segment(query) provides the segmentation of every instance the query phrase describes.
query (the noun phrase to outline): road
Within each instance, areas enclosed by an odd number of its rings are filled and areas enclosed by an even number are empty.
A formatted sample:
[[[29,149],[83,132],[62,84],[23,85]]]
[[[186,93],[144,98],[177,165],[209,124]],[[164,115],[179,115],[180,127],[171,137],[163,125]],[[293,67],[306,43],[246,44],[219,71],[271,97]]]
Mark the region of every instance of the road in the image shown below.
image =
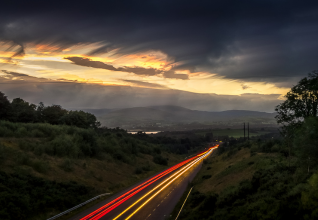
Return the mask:
[[[158,220],[167,219],[187,187],[189,182],[193,179],[202,166],[203,159],[210,155],[217,146],[215,146],[168,169],[147,179],[140,183],[136,184],[128,189],[109,198],[73,217],[69,220],[95,220],[100,219],[105,220],[109,219],[118,220],[128,219],[135,220]]]

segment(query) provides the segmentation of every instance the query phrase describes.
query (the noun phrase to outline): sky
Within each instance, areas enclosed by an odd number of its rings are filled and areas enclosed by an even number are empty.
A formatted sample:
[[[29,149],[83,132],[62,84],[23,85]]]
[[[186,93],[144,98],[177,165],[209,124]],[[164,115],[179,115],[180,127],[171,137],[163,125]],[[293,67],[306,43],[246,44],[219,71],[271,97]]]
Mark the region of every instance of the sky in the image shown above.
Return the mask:
[[[0,8],[0,90],[11,99],[19,97],[33,103],[43,102],[47,105],[58,104],[66,108],[121,108],[160,105],[177,105],[197,110],[216,111],[239,109],[273,112],[275,107],[284,100],[284,95],[302,78],[313,70],[318,69],[318,1],[272,0],[245,0],[181,1],[177,0],[97,1],[17,1],[3,2]]]

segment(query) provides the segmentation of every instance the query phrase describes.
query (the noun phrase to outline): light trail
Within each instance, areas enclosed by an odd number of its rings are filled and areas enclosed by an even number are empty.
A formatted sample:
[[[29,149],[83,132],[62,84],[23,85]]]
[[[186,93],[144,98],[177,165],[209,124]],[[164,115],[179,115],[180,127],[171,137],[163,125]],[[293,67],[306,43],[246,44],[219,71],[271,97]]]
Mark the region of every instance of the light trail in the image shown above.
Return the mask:
[[[102,211],[104,214],[107,210],[108,211],[107,213],[134,195],[143,189],[159,179],[164,176],[183,165],[185,163],[183,162],[159,174],[145,182],[141,184],[119,197],[107,204],[98,209],[81,219],[82,220],[84,220],[88,219],[94,215],[98,214],[98,212]],[[107,208],[107,207],[112,204],[113,204],[111,207]]]
[[[90,219],[95,220],[96,220],[100,218],[105,215],[113,209],[115,208],[123,202],[127,200],[125,198],[124,201],[120,202],[121,203],[117,205],[110,209],[105,210],[101,212],[95,216]],[[164,182],[168,181],[170,179],[174,176],[178,174],[177,173],[180,172],[179,170],[176,174],[175,174],[171,177],[170,177],[166,180]],[[152,192],[155,189],[156,189],[164,183],[161,183],[160,185],[153,189]],[[130,198],[132,196],[134,196],[132,195],[130,196],[128,197]],[[197,156],[194,157],[194,158],[195,159]],[[147,195],[150,193],[145,194]],[[141,197],[143,198],[146,196]],[[148,186],[149,185],[151,184],[146,185]],[[144,187],[143,188],[147,187],[146,186]],[[140,200],[141,199],[137,200],[140,201]],[[138,192],[134,193],[135,194]],[[192,161],[191,163],[193,163]],[[182,169],[184,169],[183,167]]]
[[[148,186],[166,175],[182,166],[187,163],[188,163],[203,154],[207,152],[208,150],[202,153],[195,156],[174,166],[155,176],[143,183],[134,188],[117,198],[98,209],[86,216],[81,219],[81,220],[94,219],[98,219],[103,216],[109,212],[140,191]]]
[[[177,175],[177,176],[164,186],[153,195],[141,205],[131,214],[124,220],[127,220],[129,219],[137,212],[150,201],[157,195],[167,187],[178,178],[187,171],[191,168],[199,161],[210,154],[213,150],[212,148],[211,151],[207,153],[199,158],[195,160],[196,162]],[[113,219],[113,220],[117,219],[117,217]]]
[[[153,189],[143,196],[130,206],[117,216],[112,220],[114,220],[118,219],[118,218],[134,206],[143,199],[155,190],[162,186],[164,184],[172,178],[177,175],[185,169],[193,164],[197,162],[197,160],[201,160],[199,159],[201,158],[197,159],[193,162],[192,162],[185,167],[184,168],[173,175],[166,180],[164,181]]]
[[[215,147],[211,147],[213,148],[209,148],[205,153],[207,154],[196,159],[192,162],[190,163],[179,171],[157,186],[142,197],[139,199],[134,203],[117,216],[112,220],[116,220],[117,219],[130,209],[147,196],[155,190],[157,189],[175,176],[178,175],[177,177],[176,177],[172,180],[165,186],[162,188],[155,194],[149,199],[144,203],[137,209],[127,218],[125,219],[128,219],[135,213],[140,209],[147,203],[155,196],[159,193],[165,188],[169,185],[175,180],[192,167],[199,161],[211,153]],[[202,155],[201,153],[200,155]],[[97,217],[96,219],[98,219]]]

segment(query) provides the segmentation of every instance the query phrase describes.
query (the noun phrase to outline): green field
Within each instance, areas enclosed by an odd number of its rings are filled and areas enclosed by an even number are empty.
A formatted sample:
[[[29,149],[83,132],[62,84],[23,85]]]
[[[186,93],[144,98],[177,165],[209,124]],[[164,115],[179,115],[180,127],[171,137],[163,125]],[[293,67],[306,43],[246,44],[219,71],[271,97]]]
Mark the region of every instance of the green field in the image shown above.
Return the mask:
[[[226,135],[230,137],[238,138],[240,137],[244,137],[244,133],[243,129],[213,129],[213,130],[198,132],[197,134],[205,135],[208,132],[212,132],[214,137],[221,136],[226,136]],[[250,131],[250,137],[255,136],[263,135],[269,133],[269,131]],[[246,132],[246,138],[247,136],[247,130]]]

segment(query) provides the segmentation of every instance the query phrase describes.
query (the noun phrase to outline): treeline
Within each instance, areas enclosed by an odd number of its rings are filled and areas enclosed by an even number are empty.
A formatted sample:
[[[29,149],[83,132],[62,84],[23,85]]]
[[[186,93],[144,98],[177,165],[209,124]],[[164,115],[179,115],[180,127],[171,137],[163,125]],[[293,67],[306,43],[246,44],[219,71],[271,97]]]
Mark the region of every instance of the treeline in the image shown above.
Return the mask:
[[[0,120],[5,120],[13,122],[32,123],[47,123],[55,125],[67,125],[76,126],[82,128],[96,128],[101,125],[93,114],[82,111],[69,111],[63,108],[59,105],[43,106],[45,105],[41,102],[37,105],[28,102],[20,98],[15,98],[10,102],[7,98],[4,93],[0,92]]]
[[[39,156],[46,154],[52,156],[69,158],[71,159],[92,157],[103,160],[104,159],[121,161],[125,163],[133,164],[134,158],[140,154],[148,154],[157,158],[160,157],[160,160],[156,159],[155,162],[166,165],[166,162],[162,162],[161,153],[165,148],[160,145],[156,145],[140,139],[133,135],[128,133],[124,130],[118,128],[114,129],[105,128],[91,129],[87,129],[64,125],[52,125],[45,123],[16,123],[5,121],[0,121],[0,137],[12,138],[13,137],[18,138],[17,140],[19,148],[24,151],[29,151]]]
[[[138,132],[135,136],[139,139],[151,143],[158,145],[159,145],[168,152],[178,154],[186,154],[190,152],[193,152],[201,148],[206,147],[209,142],[211,142],[212,141],[208,138],[204,137],[205,136],[195,134],[195,131],[188,131],[184,132],[163,132],[162,133],[150,136],[142,132]],[[169,136],[171,133],[174,134],[178,133],[180,134],[184,134],[186,135],[182,135],[178,138]]]

